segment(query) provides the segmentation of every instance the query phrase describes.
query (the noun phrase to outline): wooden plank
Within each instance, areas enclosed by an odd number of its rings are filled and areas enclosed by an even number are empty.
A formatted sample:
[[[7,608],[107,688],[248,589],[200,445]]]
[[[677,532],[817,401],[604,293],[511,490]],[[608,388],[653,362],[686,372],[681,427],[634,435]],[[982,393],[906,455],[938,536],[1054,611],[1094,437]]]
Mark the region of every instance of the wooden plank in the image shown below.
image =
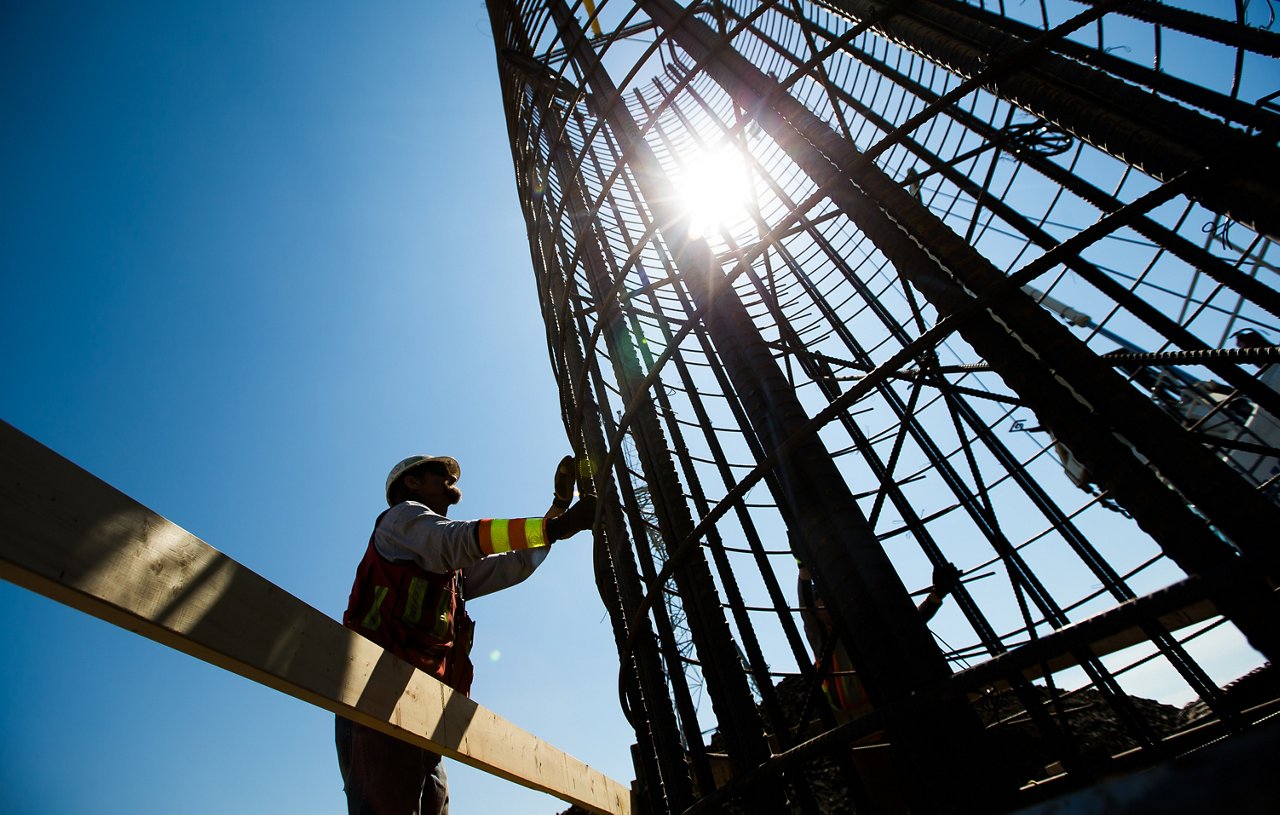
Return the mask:
[[[11,427],[0,421],[0,577],[85,612],[320,707],[519,784],[542,791],[595,812],[625,815],[631,810],[629,789],[422,673]]]
[[[1211,600],[1201,600],[1160,616],[1156,620],[1165,631],[1174,634],[1183,628],[1202,623],[1220,616],[1216,607]],[[1103,657],[1133,646],[1151,642],[1150,636],[1140,626],[1132,626],[1089,642],[1086,646],[1094,657]],[[1065,649],[1063,652],[1046,660],[1030,665],[1022,670],[1023,677],[1033,681],[1044,677],[1047,669],[1049,673],[1057,673],[1079,665],[1080,661],[1074,652]],[[985,686],[1007,691],[1011,686],[1007,680],[997,680]]]
[[[1203,600],[1159,617],[1156,622],[1166,631],[1172,633],[1219,616],[1216,606],[1210,600]],[[1087,646],[1095,656],[1102,657],[1133,646],[1150,642],[1150,636],[1139,626],[1132,626],[1092,642]],[[1051,672],[1057,672],[1078,665],[1079,661],[1074,654],[1065,653],[1047,661]],[[1028,679],[1037,679],[1043,676],[1043,664],[1029,667],[1024,673]]]

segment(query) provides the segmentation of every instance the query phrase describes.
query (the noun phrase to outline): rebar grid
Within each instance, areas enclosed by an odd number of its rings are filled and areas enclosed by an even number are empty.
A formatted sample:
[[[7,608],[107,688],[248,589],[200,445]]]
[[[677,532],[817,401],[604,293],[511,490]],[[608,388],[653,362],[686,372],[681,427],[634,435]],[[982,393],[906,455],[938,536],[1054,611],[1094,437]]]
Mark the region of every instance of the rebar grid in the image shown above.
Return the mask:
[[[871,809],[845,744],[883,727],[907,784],[901,795],[919,812],[993,811],[1028,799],[1016,786],[1040,778],[1000,772],[998,725],[983,707],[1011,692],[1066,775],[1051,788],[1083,784],[1115,769],[1115,758],[1084,747],[1071,722],[1070,699],[1093,692],[1145,763],[1168,756],[1168,736],[1130,697],[1201,698],[1229,733],[1244,730],[1266,712],[1244,710],[1221,686],[1252,665],[1277,654],[1274,592],[1280,395],[1277,260],[1276,37],[1228,3],[1217,17],[1150,2],[1006,3],[868,0],[593,3],[490,2],[516,171],[567,431],[593,469],[580,486],[603,496],[597,539],[598,579],[620,645],[622,704],[637,732],[637,776],[653,811],[702,810],[729,799],[745,811],[823,811],[796,756],[822,751],[841,766],[854,799]],[[796,557],[806,564],[876,709],[853,721],[826,703],[796,587]],[[945,563],[959,565],[963,579],[927,629],[910,601]],[[1179,609],[1116,614],[1124,608],[1178,585]]]

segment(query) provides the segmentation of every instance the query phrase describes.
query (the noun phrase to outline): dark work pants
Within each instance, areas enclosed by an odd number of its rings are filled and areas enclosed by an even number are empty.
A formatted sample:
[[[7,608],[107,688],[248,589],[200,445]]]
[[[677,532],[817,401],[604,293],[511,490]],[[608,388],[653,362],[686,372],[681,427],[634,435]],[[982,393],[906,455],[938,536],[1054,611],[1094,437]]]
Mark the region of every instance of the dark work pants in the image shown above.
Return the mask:
[[[338,716],[335,729],[338,760],[347,799],[349,815],[449,815],[447,779],[440,755],[416,747]]]

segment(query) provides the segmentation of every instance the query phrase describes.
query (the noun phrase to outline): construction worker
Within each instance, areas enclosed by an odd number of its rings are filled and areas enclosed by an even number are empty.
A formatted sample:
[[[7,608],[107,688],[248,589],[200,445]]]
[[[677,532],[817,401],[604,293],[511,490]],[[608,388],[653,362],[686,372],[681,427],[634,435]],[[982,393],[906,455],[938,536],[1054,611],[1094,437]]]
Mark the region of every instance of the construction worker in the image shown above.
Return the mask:
[[[358,568],[342,623],[465,695],[469,692],[473,671],[469,655],[474,625],[464,609],[467,601],[515,585],[528,577],[544,561],[551,543],[591,528],[597,500],[588,494],[573,505],[575,461],[567,456],[556,468],[552,505],[543,517],[462,521],[446,518],[449,508],[461,500],[459,463],[451,457],[418,455],[403,459],[392,468],[386,480],[387,510],[378,516],[364,557]],[[336,728],[337,753],[349,810],[354,815],[448,815],[447,778],[439,756],[338,716]]]
[[[807,566],[798,561],[798,593],[804,630],[817,659],[816,667],[823,680],[823,687],[830,704],[838,713],[838,718],[846,720],[869,711],[872,706],[863,687],[854,670],[847,650],[834,631],[832,620],[823,600],[817,592]],[[945,598],[959,582],[960,572],[954,564],[947,562],[934,567],[932,578],[934,582],[928,593],[918,606],[918,611],[925,622],[929,621],[939,610]]]
[[[806,565],[798,561],[798,591],[804,631],[816,656],[816,665],[827,699],[833,710],[837,723],[847,722],[870,711],[873,707],[862,683],[854,669],[847,649],[834,630],[833,621]],[[862,790],[852,791],[860,811],[867,810],[885,815],[904,815],[908,812],[903,791],[904,780],[891,759],[881,730],[853,742],[853,766],[862,782]],[[940,608],[946,596],[952,592],[962,575],[954,564],[947,562],[934,566],[931,589],[917,608],[924,622],[930,620]]]

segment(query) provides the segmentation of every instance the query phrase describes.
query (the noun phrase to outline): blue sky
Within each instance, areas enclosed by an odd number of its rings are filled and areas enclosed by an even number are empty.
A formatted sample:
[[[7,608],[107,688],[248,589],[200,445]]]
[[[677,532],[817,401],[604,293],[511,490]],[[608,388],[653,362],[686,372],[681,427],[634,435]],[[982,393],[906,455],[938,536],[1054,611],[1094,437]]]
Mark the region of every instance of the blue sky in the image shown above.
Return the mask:
[[[11,3],[0,10],[0,245],[4,277],[0,297],[0,417],[329,615],[340,616],[392,463],[415,451],[454,455],[463,465],[461,517],[537,514],[546,509],[554,464],[567,452],[513,180],[486,13],[481,2],[257,2],[207,5],[129,2],[107,4]],[[4,583],[0,587],[5,659],[0,661],[0,813],[336,813],[344,811],[327,713]],[[476,603],[478,674],[473,698],[615,778],[629,783],[631,734],[617,708],[616,651],[591,575],[589,546],[582,536],[560,546],[530,583]],[[451,762],[455,806],[469,812],[557,812],[561,802]]]

